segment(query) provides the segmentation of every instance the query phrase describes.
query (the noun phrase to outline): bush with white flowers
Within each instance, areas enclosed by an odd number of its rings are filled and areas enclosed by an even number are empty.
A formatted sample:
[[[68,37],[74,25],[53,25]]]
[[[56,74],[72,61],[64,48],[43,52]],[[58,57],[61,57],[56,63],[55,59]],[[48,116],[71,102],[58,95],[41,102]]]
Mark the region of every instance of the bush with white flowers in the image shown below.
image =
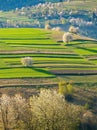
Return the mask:
[[[74,34],[78,33],[79,29],[78,27],[75,28],[74,26],[70,26],[69,31],[70,33],[74,33]]]
[[[46,30],[50,30],[51,28],[52,27],[48,24],[46,24],[45,27]]]
[[[62,28],[58,27],[54,27],[56,28],[52,28],[52,31],[63,31]]]
[[[23,66],[27,67],[31,67],[33,63],[33,61],[31,57],[25,57],[21,59],[21,62]]]
[[[63,41],[64,43],[68,43],[73,40],[73,37],[71,33],[67,32],[68,33],[64,33],[63,37]]]

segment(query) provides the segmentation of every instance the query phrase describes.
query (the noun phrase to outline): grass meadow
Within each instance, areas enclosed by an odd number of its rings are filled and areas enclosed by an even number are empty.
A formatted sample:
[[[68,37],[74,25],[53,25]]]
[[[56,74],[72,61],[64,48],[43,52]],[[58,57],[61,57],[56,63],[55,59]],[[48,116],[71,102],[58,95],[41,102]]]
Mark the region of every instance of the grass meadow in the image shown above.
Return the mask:
[[[54,33],[57,37],[57,32],[47,31],[42,29],[24,28],[8,28],[6,29],[0,29],[0,79],[4,79],[27,78],[53,78],[58,79],[59,77],[63,77],[67,80],[69,79],[72,80],[76,81],[73,75],[69,75],[68,71],[66,71],[65,76],[63,75],[65,74],[60,72],[67,70],[77,70],[77,74],[80,70],[86,71],[84,70],[95,71],[97,70],[97,41],[81,40],[72,41],[72,42],[68,44],[64,44],[63,42],[59,42],[53,37]],[[21,62],[21,58],[23,58],[24,57],[32,57],[33,61],[33,66],[29,68],[30,67],[24,67]],[[82,73],[78,76],[80,77],[79,83],[81,81],[82,83],[82,76],[84,73]],[[90,79],[90,77],[94,76],[93,74],[89,75],[85,73]],[[54,71],[58,71],[59,75],[52,72]],[[97,78],[95,74],[95,78],[96,79]]]

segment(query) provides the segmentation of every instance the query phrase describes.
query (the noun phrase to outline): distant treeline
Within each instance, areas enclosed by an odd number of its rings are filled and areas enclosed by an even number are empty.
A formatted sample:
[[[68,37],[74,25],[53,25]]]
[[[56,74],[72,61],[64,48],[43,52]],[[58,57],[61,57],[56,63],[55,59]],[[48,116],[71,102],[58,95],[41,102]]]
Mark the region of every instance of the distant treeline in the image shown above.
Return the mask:
[[[7,10],[12,10],[12,9],[24,7],[29,6],[35,5],[40,3],[51,2],[61,2],[64,0],[0,0],[0,10],[9,11]]]

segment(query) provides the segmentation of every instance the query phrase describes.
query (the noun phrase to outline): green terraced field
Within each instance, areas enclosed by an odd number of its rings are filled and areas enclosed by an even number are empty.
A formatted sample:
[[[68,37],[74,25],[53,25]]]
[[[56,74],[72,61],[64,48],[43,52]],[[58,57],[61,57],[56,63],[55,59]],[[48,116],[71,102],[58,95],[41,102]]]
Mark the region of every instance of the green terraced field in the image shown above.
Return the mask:
[[[31,78],[35,77],[33,78],[38,78],[42,77],[40,78],[45,77],[54,77],[54,75],[53,75],[46,70],[44,69],[36,68],[32,67],[34,68],[16,68],[4,69],[0,70],[0,78],[18,78],[27,77],[25,78],[30,77],[28,78],[33,77]]]
[[[89,41],[83,40],[73,41],[67,45],[61,42],[60,43],[55,40],[52,36],[55,32],[48,31],[41,29],[35,29],[29,28],[31,29],[25,28],[13,29],[9,28],[11,29],[0,29],[0,77],[1,79],[8,78],[41,78],[46,77],[50,78],[54,77],[56,78],[60,76],[53,74],[53,70],[57,71],[74,70],[97,70],[97,59],[96,61],[97,55],[97,42],[95,41]],[[21,58],[23,58],[24,57],[32,57],[34,62],[32,67],[28,68],[29,67],[24,67],[21,62]],[[71,77],[67,73],[68,76]]]

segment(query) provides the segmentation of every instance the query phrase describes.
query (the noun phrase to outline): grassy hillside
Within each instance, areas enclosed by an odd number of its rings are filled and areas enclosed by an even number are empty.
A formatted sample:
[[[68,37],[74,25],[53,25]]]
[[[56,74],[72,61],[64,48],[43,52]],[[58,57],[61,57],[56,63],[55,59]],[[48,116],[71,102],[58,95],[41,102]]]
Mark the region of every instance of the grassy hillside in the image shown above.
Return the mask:
[[[0,28],[25,28],[23,27],[30,28],[43,28],[46,26],[44,25],[48,23],[50,24],[52,28],[58,26],[60,26],[63,30],[67,31],[70,26],[72,26],[79,27],[80,33],[81,34],[85,36],[88,36],[93,38],[97,38],[97,34],[96,36],[97,30],[97,18],[96,21],[93,17],[93,12],[97,6],[97,1],[93,0],[94,1],[86,0],[87,1],[79,0],[80,1],[70,0],[72,1],[68,2],[52,3],[39,4],[35,6],[29,6],[25,7],[17,8],[14,10],[6,11],[6,12],[1,10],[0,13]],[[95,13],[96,15],[96,12]]]
[[[55,82],[59,80],[57,78],[62,76],[63,77],[67,80],[72,80],[76,83],[82,83],[87,82],[96,83],[97,65],[97,42],[93,41],[81,40],[72,41],[70,44],[64,45],[64,43],[56,41],[58,37],[60,32],[57,32],[47,31],[40,29],[25,29],[21,28],[23,29],[0,29],[0,60],[1,58],[0,65],[0,79],[5,79],[5,78],[9,79],[16,78],[47,78],[45,77],[51,78],[55,78],[50,81]],[[34,63],[32,67],[30,68],[24,67],[21,62],[21,58],[23,58],[24,57],[32,57]],[[86,79],[81,75],[86,75]],[[46,81],[42,79],[44,83]],[[61,39],[61,36],[63,33],[60,36]],[[92,79],[90,80],[87,79]],[[37,84],[37,79],[36,82]]]

